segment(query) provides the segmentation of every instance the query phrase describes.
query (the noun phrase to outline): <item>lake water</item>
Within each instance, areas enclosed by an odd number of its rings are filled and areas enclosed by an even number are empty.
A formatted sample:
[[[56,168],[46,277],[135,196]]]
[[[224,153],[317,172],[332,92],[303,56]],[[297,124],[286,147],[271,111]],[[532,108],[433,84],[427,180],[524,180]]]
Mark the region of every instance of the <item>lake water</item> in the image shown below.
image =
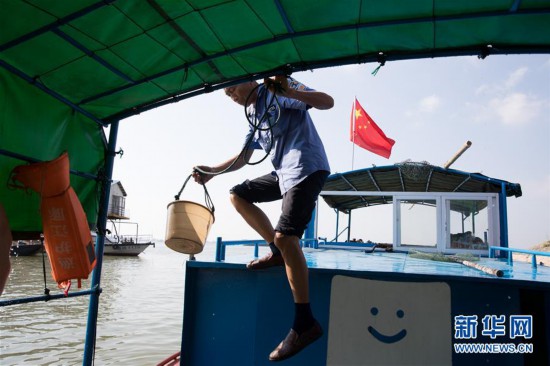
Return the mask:
[[[150,247],[138,257],[104,257],[101,285],[103,291],[100,297],[95,358],[95,365],[154,365],[180,349],[184,287],[185,263],[188,256],[173,251],[158,241],[155,248]],[[82,365],[89,296],[71,298],[0,307],[0,365]],[[29,257],[11,257],[12,269],[7,286],[1,300],[31,296],[40,296],[44,294],[44,285],[41,254]],[[196,256],[198,260],[214,259],[215,243],[207,243],[204,252]],[[51,278],[49,264],[46,261],[47,285],[53,295],[59,292],[56,284]],[[90,280],[82,282],[82,289],[88,289]],[[75,280],[71,291],[77,291]]]

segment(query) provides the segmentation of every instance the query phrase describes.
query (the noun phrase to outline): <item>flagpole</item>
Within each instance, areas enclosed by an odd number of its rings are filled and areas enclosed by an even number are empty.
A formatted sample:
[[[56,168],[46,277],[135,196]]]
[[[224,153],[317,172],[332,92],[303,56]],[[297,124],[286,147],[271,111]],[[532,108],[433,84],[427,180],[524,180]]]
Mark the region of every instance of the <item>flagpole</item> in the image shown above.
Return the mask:
[[[354,159],[355,141],[355,137],[356,133],[355,133],[356,113],[356,95],[354,98],[352,114],[353,118],[353,127],[352,132],[353,136],[352,143],[352,159],[351,170],[355,169],[354,168]]]

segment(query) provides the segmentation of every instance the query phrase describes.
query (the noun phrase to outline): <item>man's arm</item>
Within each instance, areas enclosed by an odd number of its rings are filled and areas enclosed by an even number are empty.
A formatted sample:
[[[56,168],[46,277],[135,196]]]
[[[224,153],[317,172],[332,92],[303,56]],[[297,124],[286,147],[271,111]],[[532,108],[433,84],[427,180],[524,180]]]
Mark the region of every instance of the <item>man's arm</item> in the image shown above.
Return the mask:
[[[246,165],[249,162],[253,152],[254,151],[250,149],[246,149],[242,154],[242,156],[237,155],[230,159],[216,166],[205,166],[201,165],[194,167],[203,171],[211,173],[218,173],[224,171],[224,173],[234,171],[239,169]],[[197,183],[204,184],[214,177],[216,175],[210,174],[205,174],[198,171],[193,171],[193,178]]]
[[[268,78],[264,79],[264,82],[270,91],[275,92],[279,95],[298,100],[314,108],[322,110],[331,109],[334,105],[334,101],[331,96],[323,92],[315,91],[297,90],[289,87],[288,80],[286,76],[279,75],[275,76],[275,80]],[[280,84],[280,89],[275,87],[272,83]]]

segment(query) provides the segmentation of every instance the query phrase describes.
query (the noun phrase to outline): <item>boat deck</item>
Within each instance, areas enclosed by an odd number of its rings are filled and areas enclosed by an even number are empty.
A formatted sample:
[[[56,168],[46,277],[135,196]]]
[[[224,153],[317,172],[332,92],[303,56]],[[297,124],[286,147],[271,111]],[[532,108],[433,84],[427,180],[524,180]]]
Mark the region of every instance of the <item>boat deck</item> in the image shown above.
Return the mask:
[[[470,278],[497,278],[497,277],[458,263],[446,262],[414,258],[405,253],[378,251],[367,253],[363,250],[353,249],[320,249],[304,248],[305,257],[309,268],[339,270],[378,272],[402,274],[434,275],[440,277],[456,276]],[[495,269],[502,270],[503,276],[499,279],[548,283],[550,287],[550,268],[543,265],[537,265],[534,269],[531,263],[516,261],[510,264],[506,259],[488,258],[480,258],[476,263]],[[228,248],[227,257],[223,263],[230,264],[245,264],[253,259],[253,248],[242,246]],[[267,247],[260,255],[267,252]]]

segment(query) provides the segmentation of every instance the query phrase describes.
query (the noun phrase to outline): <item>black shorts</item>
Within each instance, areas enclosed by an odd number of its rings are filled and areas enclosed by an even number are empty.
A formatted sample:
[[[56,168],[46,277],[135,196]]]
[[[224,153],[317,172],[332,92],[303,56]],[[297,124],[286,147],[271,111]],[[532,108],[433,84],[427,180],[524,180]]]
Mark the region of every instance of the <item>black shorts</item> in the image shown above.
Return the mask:
[[[282,213],[274,230],[285,235],[293,235],[301,238],[311,218],[318,196],[322,189],[327,178],[330,173],[328,171],[320,170],[311,174],[301,182],[289,190],[282,197],[277,178],[274,174],[268,174],[252,180],[248,180],[232,188],[230,192],[251,203],[271,202],[282,198]]]

